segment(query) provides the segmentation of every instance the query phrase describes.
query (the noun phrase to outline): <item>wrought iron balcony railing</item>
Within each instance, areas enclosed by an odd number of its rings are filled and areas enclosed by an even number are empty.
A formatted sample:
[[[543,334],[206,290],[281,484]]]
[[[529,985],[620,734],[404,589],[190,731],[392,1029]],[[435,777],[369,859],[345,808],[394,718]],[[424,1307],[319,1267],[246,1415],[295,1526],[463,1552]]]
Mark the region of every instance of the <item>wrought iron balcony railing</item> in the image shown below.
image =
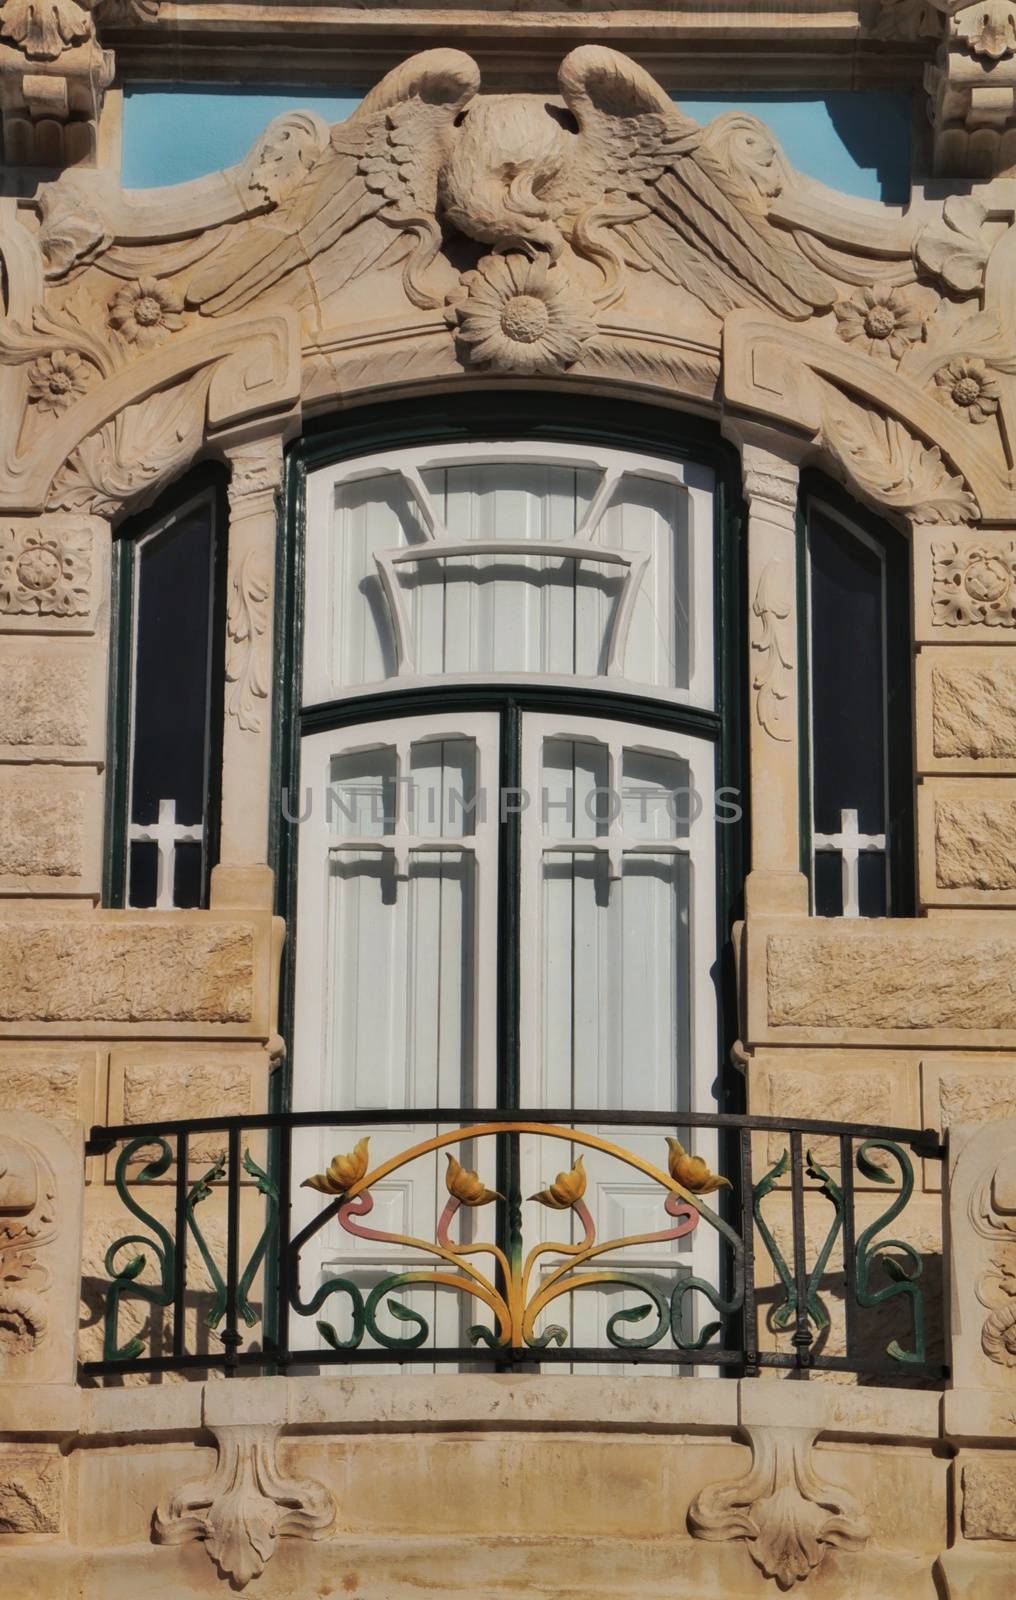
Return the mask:
[[[105,1165],[126,1218],[83,1288],[93,1312],[81,1363],[82,1376],[216,1369],[271,1372],[384,1362],[528,1369],[551,1364],[668,1364],[678,1373],[713,1366],[751,1377],[764,1368],[838,1369],[874,1379],[935,1381],[946,1375],[936,1348],[942,1296],[927,1268],[929,1247],[905,1238],[916,1162],[941,1163],[945,1147],[927,1130],[731,1115],[417,1108],[397,1111],[284,1113],[93,1128],[86,1150]],[[653,1215],[645,1231],[601,1238],[593,1212],[610,1215],[602,1195],[623,1190]],[[392,1222],[393,1207],[414,1192],[412,1228],[433,1204],[433,1223],[422,1238]],[[541,1171],[545,1187],[524,1198],[522,1174]],[[406,1127],[429,1135],[397,1150]],[[715,1148],[716,1172],[691,1150]],[[321,1173],[307,1157],[337,1150]],[[369,1152],[372,1139],[393,1152],[376,1161]],[[106,1202],[100,1231],[111,1238]]]

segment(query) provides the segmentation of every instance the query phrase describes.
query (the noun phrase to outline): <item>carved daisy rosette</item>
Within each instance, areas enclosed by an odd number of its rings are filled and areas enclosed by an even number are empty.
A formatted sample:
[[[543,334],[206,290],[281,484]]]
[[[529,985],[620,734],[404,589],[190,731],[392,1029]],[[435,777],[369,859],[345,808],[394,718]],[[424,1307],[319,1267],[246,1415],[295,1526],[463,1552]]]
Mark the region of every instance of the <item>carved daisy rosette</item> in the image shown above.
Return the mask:
[[[109,306],[109,325],[127,341],[145,349],[161,341],[167,334],[180,330],[184,325],[182,296],[152,278],[144,278],[122,288],[114,295]]]
[[[862,344],[869,355],[882,359],[899,360],[911,346],[925,338],[926,319],[893,288],[874,285],[862,289],[859,296],[837,303],[833,308],[838,324],[837,333],[845,342]]]
[[[975,424],[982,424],[997,412],[1000,398],[998,385],[990,375],[984,361],[976,358],[955,358],[936,372],[935,381],[943,401],[965,412],[968,419]]]
[[[35,405],[41,413],[60,414],[87,391],[91,375],[89,368],[77,352],[58,350],[39,358],[29,369],[29,403]]]
[[[449,312],[458,321],[457,336],[468,364],[524,375],[551,373],[572,366],[595,331],[592,308],[559,266],[552,266],[543,252],[533,258],[520,253],[488,256],[462,278],[463,295],[450,301]]]

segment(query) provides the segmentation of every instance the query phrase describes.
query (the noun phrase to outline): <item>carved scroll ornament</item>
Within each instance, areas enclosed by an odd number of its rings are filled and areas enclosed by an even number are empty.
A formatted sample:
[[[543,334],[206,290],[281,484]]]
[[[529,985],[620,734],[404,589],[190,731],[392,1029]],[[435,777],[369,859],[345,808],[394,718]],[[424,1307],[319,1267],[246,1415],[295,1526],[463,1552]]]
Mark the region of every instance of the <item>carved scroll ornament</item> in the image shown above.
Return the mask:
[[[210,1476],[183,1484],[155,1513],[152,1535],[158,1544],[180,1544],[203,1540],[210,1558],[235,1589],[241,1589],[260,1574],[277,1549],[279,1537],[318,1539],[326,1535],[334,1520],[334,1503],[330,1492],[316,1480],[288,1478],[280,1469],[276,1458],[279,1427],[262,1424],[213,1427],[218,1453],[215,1469]]]
[[[1003,1157],[971,1195],[968,1213],[974,1232],[997,1247],[976,1282],[975,1291],[977,1299],[988,1312],[981,1331],[981,1348],[991,1361],[1002,1367],[1016,1368],[1016,1156],[1010,1154]]]
[[[859,1550],[869,1539],[870,1527],[851,1493],[822,1481],[815,1468],[812,1449],[817,1433],[804,1428],[759,1426],[746,1428],[753,1454],[751,1469],[741,1480],[708,1486],[696,1496],[688,1513],[689,1528],[694,1537],[716,1541],[743,1539],[754,1563],[783,1590],[790,1589],[822,1564],[828,1549]]]
[[[722,401],[811,431],[817,449],[867,495],[911,518],[966,522],[1009,493],[1005,440],[1016,436],[1012,242],[972,196],[925,203],[912,221],[814,199],[762,122],[736,112],[699,127],[639,65],[602,45],[586,45],[564,57],[557,96],[483,94],[477,64],[460,50],[427,50],[388,73],[346,122],[329,128],[309,111],[278,118],[237,168],[159,194],[121,192],[108,172],[71,171],[38,193],[39,231],[30,234],[6,201],[0,236],[9,285],[8,314],[0,324],[0,404],[10,423],[0,475],[0,509],[116,511],[155,490],[229,421],[294,407],[297,386],[277,376],[288,363],[318,405],[342,392],[473,373],[622,382],[716,407],[722,331],[746,317],[765,323],[779,356],[749,350],[750,384],[724,358]],[[254,350],[255,329],[280,316],[292,345],[285,357]],[[971,317],[962,302],[984,291],[984,305]]]
[[[44,1249],[57,1236],[56,1181],[47,1161],[39,1151],[15,1138],[0,1138],[0,1371],[11,1357],[29,1356],[45,1339],[49,1321],[45,1297],[52,1278],[45,1263]]]

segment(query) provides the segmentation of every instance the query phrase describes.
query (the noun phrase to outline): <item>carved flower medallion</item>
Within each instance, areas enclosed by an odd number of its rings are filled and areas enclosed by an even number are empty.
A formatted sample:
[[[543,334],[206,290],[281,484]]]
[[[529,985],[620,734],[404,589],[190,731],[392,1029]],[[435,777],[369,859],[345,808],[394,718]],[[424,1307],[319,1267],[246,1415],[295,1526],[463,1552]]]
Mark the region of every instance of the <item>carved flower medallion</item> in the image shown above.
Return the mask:
[[[837,319],[839,336],[849,343],[858,342],[864,344],[869,355],[898,360],[911,345],[925,338],[925,318],[904,300],[897,290],[876,285],[862,289],[860,296],[834,305],[833,309]]]
[[[476,270],[463,275],[464,299],[454,301],[451,308],[458,322],[458,338],[466,348],[466,360],[473,365],[526,374],[553,372],[572,365],[595,330],[591,306],[571,285],[560,267],[551,268],[548,257],[541,253],[533,259],[520,253],[484,257]]]
[[[976,623],[1007,627],[1016,626],[1016,546],[963,545],[957,542],[933,545],[933,604],[937,623],[954,626]]]
[[[138,344],[142,349],[154,345],[168,333],[180,330],[184,325],[182,297],[153,279],[143,279],[122,289],[113,297],[109,307],[109,324],[129,342]]]
[[[966,411],[969,420],[980,425],[997,411],[999,402],[998,384],[990,377],[984,361],[974,358],[957,358],[936,372],[935,379],[944,401]]]
[[[89,370],[77,352],[55,351],[50,355],[41,357],[29,370],[29,401],[35,404],[41,412],[61,413],[88,390]]]
[[[86,536],[68,533],[58,538],[37,525],[0,527],[0,612],[63,616],[78,615],[88,611],[91,565]]]

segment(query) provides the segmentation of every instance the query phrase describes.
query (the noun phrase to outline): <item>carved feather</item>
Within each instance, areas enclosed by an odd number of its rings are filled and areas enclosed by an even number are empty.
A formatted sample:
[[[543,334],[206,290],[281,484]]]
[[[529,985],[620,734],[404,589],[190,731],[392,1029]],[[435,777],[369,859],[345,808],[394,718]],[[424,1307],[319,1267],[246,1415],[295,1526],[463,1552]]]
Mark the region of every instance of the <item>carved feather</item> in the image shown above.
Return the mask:
[[[333,127],[329,144],[285,205],[271,219],[244,229],[234,246],[218,252],[214,261],[190,282],[187,301],[212,316],[240,311],[288,276],[309,267],[314,260],[356,232],[357,240],[329,265],[328,292],[334,292],[378,260],[392,246],[392,227],[407,230],[402,255],[420,254],[420,267],[430,263],[440,238],[435,216],[437,175],[457,114],[479,90],[479,69],[469,56],[452,49],[424,51],[394,69],[371,91],[347,122]],[[406,290],[417,305],[439,303],[416,283],[412,259],[406,266]],[[299,304],[309,302],[314,292],[308,279],[294,293]]]
[[[805,258],[791,237],[779,234],[744,194],[740,184],[703,140],[703,129],[680,112],[650,75],[628,58],[604,46],[591,45],[572,50],[560,67],[561,93],[580,126],[581,164],[587,183],[587,202],[596,208],[598,222],[609,227],[614,209],[629,251],[663,277],[696,295],[719,316],[738,304],[762,304],[795,319],[804,319],[836,300],[837,287]],[[645,216],[631,220],[630,201],[642,203]]]

